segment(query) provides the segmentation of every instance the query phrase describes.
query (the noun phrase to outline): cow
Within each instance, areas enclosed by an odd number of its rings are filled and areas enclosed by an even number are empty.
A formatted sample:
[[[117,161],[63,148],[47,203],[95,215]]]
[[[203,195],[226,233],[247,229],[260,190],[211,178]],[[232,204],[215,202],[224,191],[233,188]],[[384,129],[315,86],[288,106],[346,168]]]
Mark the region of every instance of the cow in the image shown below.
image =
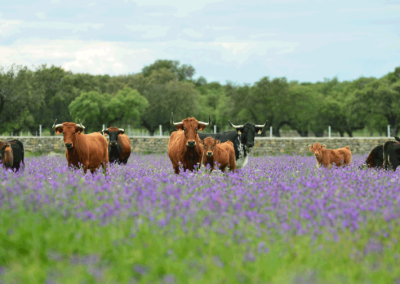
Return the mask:
[[[207,123],[199,121],[192,117],[184,119],[180,122],[175,123],[173,120],[173,113],[171,113],[171,117],[170,121],[171,125],[175,125],[177,131],[172,132],[169,139],[168,146],[168,155],[172,163],[173,168],[176,174],[180,174],[179,163],[181,163],[184,171],[188,170],[193,171],[197,164],[200,168],[203,147],[200,145],[200,139],[197,131],[203,129],[210,124],[210,116],[209,118],[209,122]]]
[[[378,145],[380,146],[377,146],[371,151],[364,164],[366,165],[368,169],[373,168],[383,168],[383,145]]]
[[[398,141],[388,141],[384,143],[383,148],[383,168],[388,171],[389,167],[395,172],[400,163],[400,143],[398,137],[394,138]]]
[[[55,124],[57,120],[55,120],[53,127],[57,135],[63,133],[64,137],[64,145],[66,148],[66,157],[69,167],[73,166],[78,167],[82,166],[86,175],[88,168],[92,174],[101,166],[106,174],[108,161],[108,150],[107,139],[99,132],[88,134],[83,133],[85,127],[82,125],[80,119],[78,124],[71,122],[65,122],[61,124]]]
[[[7,168],[11,168],[13,171],[18,172],[20,168],[22,163],[23,168],[25,167],[24,158],[24,147],[22,142],[18,140],[14,139],[13,140],[5,141],[7,142],[0,141],[0,157],[3,161],[3,167]],[[8,160],[4,161],[5,157]]]
[[[229,124],[237,131],[230,131],[219,133],[199,133],[200,140],[203,140],[208,137],[212,137],[213,138],[221,141],[221,143],[226,142],[229,140],[233,143],[235,152],[235,156],[237,169],[243,168],[248,162],[248,156],[251,151],[254,144],[254,140],[256,133],[261,135],[263,128],[266,125],[267,121],[262,125],[258,125],[250,123],[246,123],[243,125],[234,125],[228,120]]]
[[[124,134],[124,129],[115,127],[110,127],[101,131],[105,134],[109,136],[108,152],[109,158],[109,163],[119,162],[117,164],[127,164],[128,158],[130,157],[131,151],[130,141],[127,135]]]
[[[222,144],[220,140],[216,140],[212,137],[208,137],[203,140],[200,140],[203,146],[203,158],[202,156],[203,165],[206,167],[207,164],[211,166],[211,171],[213,171],[215,167],[216,163],[218,167],[224,173],[227,166],[232,172],[236,170],[235,150],[232,142],[228,140],[228,141]]]
[[[351,152],[349,146],[348,146],[334,150],[325,149],[326,146],[319,143],[315,143],[308,146],[310,151],[313,152],[315,157],[317,161],[317,167],[327,167],[331,169],[334,162],[337,167],[339,167],[351,164]]]

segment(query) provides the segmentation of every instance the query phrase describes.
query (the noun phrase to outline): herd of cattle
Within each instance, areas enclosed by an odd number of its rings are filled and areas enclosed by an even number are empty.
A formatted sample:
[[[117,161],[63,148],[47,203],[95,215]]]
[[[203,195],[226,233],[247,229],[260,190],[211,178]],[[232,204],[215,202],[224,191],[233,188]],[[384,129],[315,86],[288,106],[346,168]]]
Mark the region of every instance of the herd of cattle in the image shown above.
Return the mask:
[[[259,125],[248,123],[241,125],[235,125],[228,121],[235,130],[221,133],[197,133],[210,124],[210,116],[208,123],[199,121],[194,118],[187,118],[179,122],[174,123],[172,112],[170,123],[178,130],[171,133],[168,144],[168,155],[176,174],[180,174],[180,169],[192,171],[200,167],[209,165],[212,171],[217,166],[223,173],[227,168],[231,171],[242,168],[247,164],[249,154],[253,147],[256,133],[261,134],[263,127],[267,124]],[[63,134],[67,162],[69,167],[81,167],[86,175],[88,169],[93,173],[101,167],[105,173],[109,163],[126,164],[131,154],[131,148],[129,139],[122,128],[110,127],[99,132],[88,134],[83,133],[85,128],[79,119],[79,124],[68,122],[57,124],[55,120],[53,127],[56,134]],[[400,137],[395,137],[396,142],[391,140],[374,148],[366,159],[365,164],[368,168],[396,169],[400,163]],[[351,152],[348,146],[334,150],[327,149],[319,143],[314,143],[308,146],[313,153],[317,161],[317,166],[330,168],[334,165],[338,167],[349,165],[351,161]],[[22,163],[24,167],[24,147],[21,141],[14,139],[4,142],[0,140],[0,157],[4,168],[18,172]],[[109,143],[104,136],[109,136]]]

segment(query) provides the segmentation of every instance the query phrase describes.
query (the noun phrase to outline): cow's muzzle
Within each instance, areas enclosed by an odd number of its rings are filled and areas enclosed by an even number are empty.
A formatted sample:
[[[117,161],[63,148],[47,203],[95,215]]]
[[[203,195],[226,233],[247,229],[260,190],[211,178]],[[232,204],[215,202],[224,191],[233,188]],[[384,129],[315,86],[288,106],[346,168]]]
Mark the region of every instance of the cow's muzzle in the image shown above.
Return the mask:
[[[206,155],[210,157],[211,156],[213,155],[213,152],[207,152]]]
[[[71,143],[65,143],[65,147],[68,148],[72,148],[73,146],[73,144]]]
[[[196,142],[194,141],[188,141],[187,144],[188,147],[192,147],[196,146]]]
[[[249,147],[253,147],[254,146],[254,142],[249,142],[245,144],[247,145],[245,146]]]

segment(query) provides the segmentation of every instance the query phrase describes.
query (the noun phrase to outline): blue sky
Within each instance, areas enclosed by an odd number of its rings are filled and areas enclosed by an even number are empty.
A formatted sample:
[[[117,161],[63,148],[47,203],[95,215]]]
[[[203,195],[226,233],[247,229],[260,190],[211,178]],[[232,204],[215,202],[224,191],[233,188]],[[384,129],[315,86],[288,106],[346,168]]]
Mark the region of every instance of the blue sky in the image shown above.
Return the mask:
[[[30,67],[42,64],[56,65],[75,72],[115,75],[140,72],[142,68],[158,59],[178,60],[183,64],[191,64],[196,70],[195,78],[203,76],[209,81],[245,83],[253,83],[264,77],[285,77],[289,80],[316,82],[337,76],[341,80],[352,80],[362,76],[380,77],[400,66],[400,0],[327,1],[319,0],[249,0],[245,1],[205,0],[192,1],[170,0],[116,0],[112,1],[98,0],[52,0],[30,1],[13,0],[2,3],[0,10],[0,65],[22,64]]]

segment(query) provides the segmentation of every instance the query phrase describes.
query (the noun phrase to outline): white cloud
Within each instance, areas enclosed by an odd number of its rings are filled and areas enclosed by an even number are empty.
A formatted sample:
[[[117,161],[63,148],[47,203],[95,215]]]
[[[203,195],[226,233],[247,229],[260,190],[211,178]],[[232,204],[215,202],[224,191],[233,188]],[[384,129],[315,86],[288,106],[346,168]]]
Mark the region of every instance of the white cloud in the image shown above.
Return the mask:
[[[184,40],[177,40],[165,42],[114,42],[71,40],[59,40],[29,39],[16,42],[9,46],[0,46],[0,65],[7,66],[14,64],[19,64],[29,66],[43,64],[53,64],[75,72],[84,72],[94,74],[108,74],[112,75],[139,72],[144,66],[152,63],[156,60],[162,58],[175,60],[194,65],[207,62],[212,65],[222,65],[230,64],[238,68],[249,60],[250,56],[257,55],[272,59],[275,54],[292,52],[297,44],[292,42],[274,41],[224,42],[196,42]]]
[[[256,39],[264,37],[274,36],[278,34],[275,33],[264,33],[260,34],[256,34],[250,35],[251,40],[252,39]]]
[[[42,19],[46,18],[45,17],[45,13],[43,12],[38,12],[34,14],[39,18]]]
[[[0,53],[2,56],[0,59],[0,65],[5,66],[9,66],[13,64],[19,64],[28,66],[44,64],[61,66],[65,69],[75,72],[84,72],[94,74],[123,74],[130,73],[134,71],[140,71],[143,66],[151,63],[158,59],[154,51],[144,47],[134,48],[134,44],[102,42],[98,41],[89,42],[73,40],[57,40],[53,41],[47,40],[30,40],[30,41],[16,43],[10,46],[0,46]]]
[[[6,37],[16,33],[18,33],[21,31],[19,27],[22,23],[22,21],[16,20],[4,20],[0,19],[0,36],[2,37]]]
[[[174,16],[179,17],[188,17],[189,13],[203,9],[206,5],[213,3],[225,1],[223,0],[207,0],[195,1],[173,0],[166,1],[164,0],[131,0],[139,6],[171,6],[177,9],[177,11],[174,15]]]
[[[198,32],[192,29],[185,28],[184,30],[183,28],[183,33],[184,33],[189,36],[195,38],[201,38],[203,35],[203,33]]]
[[[154,38],[166,36],[168,31],[171,28],[169,27],[158,25],[124,25],[130,30],[136,32],[146,32],[140,37],[145,38]]]

